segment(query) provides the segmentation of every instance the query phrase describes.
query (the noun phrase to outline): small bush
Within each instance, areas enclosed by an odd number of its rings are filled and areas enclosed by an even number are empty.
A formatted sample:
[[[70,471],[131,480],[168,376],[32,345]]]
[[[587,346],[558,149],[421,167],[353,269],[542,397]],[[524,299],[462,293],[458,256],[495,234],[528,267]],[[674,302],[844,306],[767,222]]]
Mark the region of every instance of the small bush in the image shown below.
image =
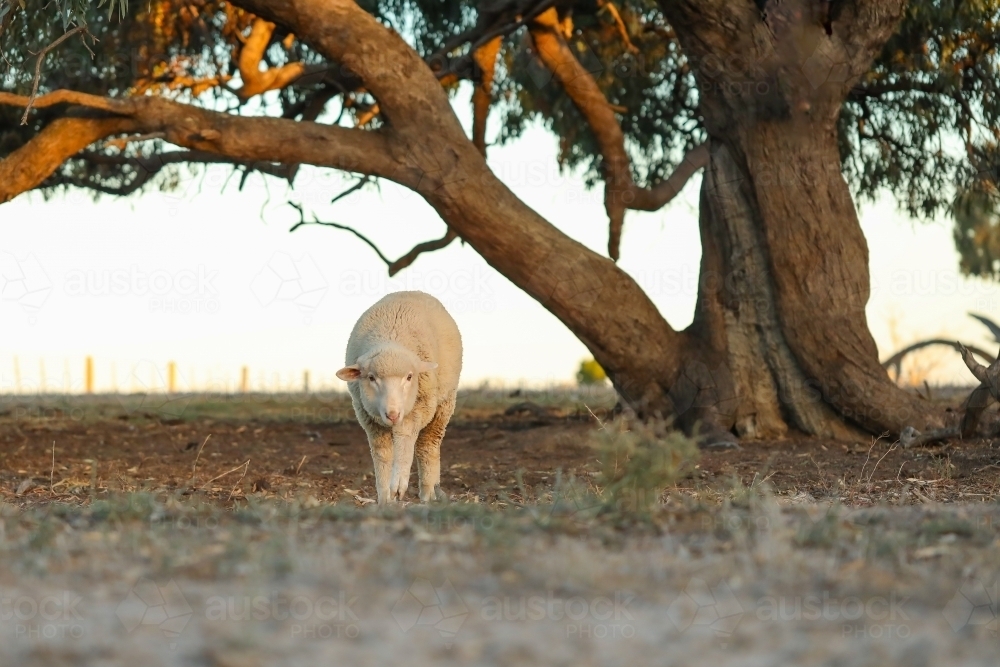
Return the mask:
[[[576,375],[577,383],[582,386],[604,384],[607,380],[607,376],[604,370],[598,362],[594,359],[582,360]]]
[[[598,451],[601,464],[599,480],[605,501],[619,511],[645,511],[657,504],[663,491],[691,472],[699,456],[699,450],[695,442],[681,433],[668,429],[666,422],[630,422],[624,418],[605,425],[596,435],[594,444]]]

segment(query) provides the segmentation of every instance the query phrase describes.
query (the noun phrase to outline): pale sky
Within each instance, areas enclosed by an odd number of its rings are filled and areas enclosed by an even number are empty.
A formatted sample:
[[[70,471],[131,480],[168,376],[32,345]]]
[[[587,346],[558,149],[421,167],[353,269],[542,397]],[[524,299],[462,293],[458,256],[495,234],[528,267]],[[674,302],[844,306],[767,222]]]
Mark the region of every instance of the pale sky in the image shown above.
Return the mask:
[[[206,176],[186,180],[174,194],[150,193],[126,200],[106,197],[96,204],[82,191],[46,201],[30,193],[0,207],[0,391],[32,391],[43,385],[48,391],[82,390],[86,355],[93,356],[97,391],[140,390],[162,385],[167,361],[176,361],[181,389],[234,388],[242,366],[247,365],[253,389],[299,388],[303,371],[309,369],[314,387],[344,388],[332,374],[341,366],[348,334],[359,313],[390,290],[420,289],[438,296],[452,312],[462,332],[465,350],[463,384],[546,385],[569,382],[587,351],[557,319],[486,264],[471,248],[458,244],[425,256],[391,280],[374,252],[347,232],[314,226],[288,232],[298,215],[286,202],[301,202],[325,219],[356,226],[394,259],[421,241],[441,237],[446,227],[420,196],[387,182],[329,206],[329,199],[349,184],[338,174],[303,168],[292,191],[282,182],[251,175],[241,193],[235,176],[220,195],[227,173],[224,167],[210,167]],[[1000,320],[1000,286],[960,277],[950,222],[916,223],[896,212],[893,200],[887,199],[859,211],[871,251],[872,295],[868,308],[868,321],[883,358],[903,344],[928,336],[959,337],[968,343],[996,347],[986,329],[965,314],[972,310]],[[693,317],[700,252],[697,224],[698,176],[671,205],[655,213],[629,213],[618,264],[638,280],[674,328],[685,327]],[[519,197],[564,232],[601,253],[606,253],[607,226],[600,187],[588,192],[578,174],[559,174],[556,138],[537,127],[511,145],[489,149],[490,167]],[[942,348],[930,376],[931,383],[972,383],[957,354]],[[462,122],[469,126],[468,91],[455,102]]]

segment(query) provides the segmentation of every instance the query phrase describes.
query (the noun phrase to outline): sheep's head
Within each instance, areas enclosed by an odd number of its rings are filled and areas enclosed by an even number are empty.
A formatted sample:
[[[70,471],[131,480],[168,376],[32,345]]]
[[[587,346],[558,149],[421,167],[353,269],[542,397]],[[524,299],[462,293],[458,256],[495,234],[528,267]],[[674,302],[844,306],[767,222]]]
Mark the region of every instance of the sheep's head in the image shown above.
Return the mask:
[[[417,398],[419,374],[437,369],[438,363],[424,361],[411,351],[398,345],[387,345],[371,351],[362,356],[353,364],[339,370],[336,375],[342,380],[359,383],[362,405],[369,414],[385,426],[391,427],[401,422],[412,410]]]

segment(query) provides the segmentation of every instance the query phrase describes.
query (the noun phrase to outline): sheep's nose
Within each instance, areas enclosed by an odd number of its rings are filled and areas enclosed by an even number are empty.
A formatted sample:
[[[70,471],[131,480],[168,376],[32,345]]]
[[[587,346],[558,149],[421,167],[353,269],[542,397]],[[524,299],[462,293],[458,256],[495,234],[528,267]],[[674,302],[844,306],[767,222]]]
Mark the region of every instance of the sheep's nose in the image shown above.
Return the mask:
[[[388,411],[386,415],[387,419],[393,424],[396,424],[399,420],[399,411]]]

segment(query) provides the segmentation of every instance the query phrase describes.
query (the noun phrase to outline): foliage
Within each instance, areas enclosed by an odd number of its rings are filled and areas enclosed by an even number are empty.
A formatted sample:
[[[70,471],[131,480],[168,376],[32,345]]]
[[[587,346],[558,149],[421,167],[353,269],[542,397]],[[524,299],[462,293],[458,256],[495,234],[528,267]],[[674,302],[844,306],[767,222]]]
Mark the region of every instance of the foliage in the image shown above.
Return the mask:
[[[645,422],[620,419],[604,425],[595,437],[594,445],[598,452],[601,468],[598,480],[607,503],[617,510],[644,511],[657,504],[663,491],[691,472],[698,460],[699,450],[695,442],[676,430],[671,430],[666,422]]]
[[[604,370],[596,360],[592,358],[590,359],[581,361],[576,375],[577,383],[582,386],[589,385],[604,384],[607,380],[607,376]]]
[[[906,213],[921,218],[952,214],[964,272],[997,277],[1000,159],[1000,0],[913,0],[897,34],[891,38],[865,79],[846,99],[839,122],[843,171],[857,197],[868,201],[888,190]],[[5,90],[28,91],[33,78],[34,54],[71,26],[85,24],[96,42],[86,36],[65,41],[44,62],[41,92],[62,87],[105,95],[158,94],[242,112],[246,102],[235,97],[232,82],[237,75],[236,53],[248,33],[251,17],[227,3],[214,0],[152,0],[129,7],[124,0],[65,0],[20,5],[19,0],[0,0],[0,72]],[[621,0],[615,5],[629,38],[624,40],[607,2],[580,0],[559,4],[572,22],[569,44],[618,113],[637,184],[650,185],[672,173],[686,151],[706,138],[698,110],[697,64],[687,59],[655,0]],[[593,135],[577,110],[535,56],[525,28],[517,29],[505,38],[496,75],[494,112],[500,119],[499,143],[515,140],[530,123],[542,122],[558,141],[561,166],[581,170],[591,185],[600,180],[601,160]],[[406,38],[432,65],[444,42],[477,23],[476,0],[361,0],[362,6]],[[146,186],[134,164],[112,164],[73,160],[42,186],[47,193],[61,187],[82,186],[98,191],[122,192],[129,183]],[[331,83],[310,79],[269,94],[252,111],[295,118]],[[27,127],[18,126],[16,109],[0,109],[0,157],[16,149],[53,117],[53,112],[36,111]],[[263,59],[269,68],[296,61],[319,67],[324,58],[277,29]],[[347,122],[375,102],[361,90],[347,95],[334,95],[324,118],[329,122]],[[148,155],[164,148],[152,141],[143,148],[128,147],[128,156]],[[161,179],[148,182],[169,186],[178,173],[166,168]]]

